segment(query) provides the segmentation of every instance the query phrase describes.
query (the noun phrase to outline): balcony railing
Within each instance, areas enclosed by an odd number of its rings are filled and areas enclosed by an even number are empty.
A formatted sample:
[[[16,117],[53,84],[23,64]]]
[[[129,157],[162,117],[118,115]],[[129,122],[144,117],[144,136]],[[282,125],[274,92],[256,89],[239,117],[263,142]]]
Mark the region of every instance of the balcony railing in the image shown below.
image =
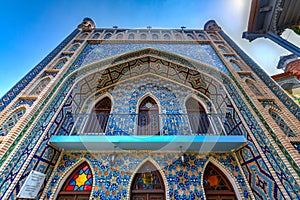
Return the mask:
[[[229,130],[226,124],[230,121],[231,125],[230,127],[238,127],[232,124],[232,119],[228,119],[228,115],[212,114],[78,114],[69,116],[73,118],[74,124],[70,135],[138,135],[142,136],[153,135],[240,135],[239,131],[235,131]]]

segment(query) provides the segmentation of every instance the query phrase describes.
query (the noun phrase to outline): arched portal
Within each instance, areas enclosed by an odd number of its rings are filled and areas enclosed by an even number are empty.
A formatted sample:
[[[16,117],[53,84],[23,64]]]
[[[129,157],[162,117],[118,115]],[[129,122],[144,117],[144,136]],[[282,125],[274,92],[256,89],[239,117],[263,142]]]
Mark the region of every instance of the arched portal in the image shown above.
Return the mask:
[[[160,127],[159,122],[160,124],[159,115],[159,109],[157,104],[155,100],[149,96],[142,101],[139,107],[138,118],[138,130],[137,134],[140,135],[159,135],[160,133]]]
[[[105,133],[106,128],[108,121],[111,109],[111,101],[109,97],[105,97],[99,101],[95,106],[90,115],[88,119],[88,122],[86,126],[85,132],[88,133]]]
[[[221,170],[220,170],[214,165],[210,163],[208,163],[205,170],[203,178],[203,184],[207,200],[237,200],[237,198],[234,190],[230,182]]]
[[[162,177],[161,175],[155,166],[149,161],[146,161],[140,168],[135,175],[133,179],[133,181],[131,185],[131,190],[130,192],[131,200],[165,200],[165,189]]]
[[[76,168],[72,174],[67,178],[61,190],[58,194],[58,200],[82,200],[89,199],[91,193],[93,182],[92,172],[87,162],[84,162]]]
[[[191,97],[187,99],[186,103],[185,103],[189,121],[192,133],[195,134],[207,134],[208,129],[210,125],[208,117],[204,108],[199,101],[192,97]]]

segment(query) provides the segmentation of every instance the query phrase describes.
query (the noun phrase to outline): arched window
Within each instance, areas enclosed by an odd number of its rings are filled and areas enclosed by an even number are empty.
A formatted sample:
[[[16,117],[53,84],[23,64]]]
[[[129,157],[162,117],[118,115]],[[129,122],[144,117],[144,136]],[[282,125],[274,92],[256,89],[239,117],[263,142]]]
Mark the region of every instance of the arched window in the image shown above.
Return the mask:
[[[219,40],[219,37],[214,34],[210,34],[211,39],[214,40]]]
[[[96,104],[92,112],[89,117],[88,122],[86,126],[85,131],[87,133],[105,133],[106,128],[108,121],[111,109],[111,102],[110,98],[106,97],[105,97]]]
[[[88,35],[88,33],[82,33],[80,37],[80,39],[85,39]]]
[[[133,179],[133,181],[131,185],[131,199],[136,200],[153,200],[151,199],[164,200],[165,198],[165,189],[163,181],[161,175],[154,165],[151,162],[147,161],[147,162],[143,164],[135,175]]]
[[[93,39],[98,39],[100,37],[100,33],[95,33],[92,38]]]
[[[9,132],[17,123],[25,113],[26,111],[25,107],[21,107],[23,108],[17,110],[13,112],[12,113],[8,119],[0,126],[0,136],[6,136]]]
[[[140,37],[141,40],[146,40],[147,36],[146,34],[141,34]]]
[[[207,167],[206,165],[205,171],[203,177],[203,184],[205,192],[206,198],[207,199],[221,199],[236,200],[237,198],[235,194],[234,190],[230,182],[224,174],[217,167],[210,163],[208,163]]]
[[[160,133],[159,109],[157,104],[155,100],[154,99],[150,97],[146,97],[141,103],[139,107],[138,122],[138,130],[137,134],[140,135],[159,135]]]
[[[158,40],[158,38],[159,38],[157,34],[153,34],[152,36],[152,40]]]
[[[206,40],[206,36],[205,38],[204,34],[199,34],[198,37],[200,40]]]
[[[107,33],[104,37],[104,39],[108,39],[113,35],[111,33]]]
[[[121,33],[117,35],[116,38],[116,39],[120,40],[123,39],[123,33],[122,35]]]
[[[188,34],[187,37],[188,40],[194,40],[194,37],[192,35]]]
[[[30,95],[39,95],[48,84],[51,80],[51,78],[49,77],[47,77],[41,80],[40,81],[35,87],[29,94]]]
[[[241,69],[239,62],[238,64],[237,61],[234,60],[230,60],[230,63],[235,70],[238,71],[242,71],[242,67]]]
[[[85,161],[84,163],[77,167],[74,171],[65,182],[63,186],[58,194],[58,200],[80,200],[89,199],[91,193],[93,182],[92,172],[89,166]]]
[[[246,83],[252,92],[257,96],[263,96],[263,93],[255,86],[253,82],[247,79],[246,82]]]
[[[225,54],[229,53],[229,51],[225,46],[221,45],[218,46],[218,47],[223,54]]]
[[[52,68],[54,69],[61,69],[67,61],[67,59],[65,58],[60,60],[59,60],[57,64]]]
[[[195,134],[207,134],[210,125],[209,120],[204,108],[199,101],[191,97],[186,101],[186,103],[185,104],[187,112],[190,125],[192,133]]]
[[[130,35],[129,33],[128,39],[129,39],[133,40],[135,37],[135,36],[132,32]]]
[[[168,34],[164,34],[163,37],[164,40],[171,40],[170,35]]]
[[[281,117],[278,113],[271,109],[269,109],[269,113],[273,119],[280,128],[286,135],[291,137],[295,137],[297,136],[296,133],[295,134],[287,124]]]
[[[75,51],[79,48],[80,44],[76,43],[77,44],[72,45],[69,49],[70,52],[74,52]]]
[[[176,34],[175,37],[176,40],[182,40],[182,36],[180,34]]]

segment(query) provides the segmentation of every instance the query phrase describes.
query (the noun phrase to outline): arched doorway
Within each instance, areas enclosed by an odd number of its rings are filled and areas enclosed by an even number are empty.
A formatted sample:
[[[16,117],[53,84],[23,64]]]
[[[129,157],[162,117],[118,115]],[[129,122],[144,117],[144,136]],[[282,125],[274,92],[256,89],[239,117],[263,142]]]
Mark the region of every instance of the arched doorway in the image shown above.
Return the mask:
[[[110,98],[106,97],[105,97],[96,104],[93,110],[88,119],[88,122],[86,126],[85,132],[88,133],[105,133],[106,128],[108,121],[111,109],[111,102]]]
[[[137,134],[140,135],[159,135],[160,131],[159,118],[159,109],[157,104],[156,101],[152,98],[148,96],[142,101],[139,107],[138,118],[138,130]]]
[[[86,162],[84,162],[76,168],[72,174],[67,178],[61,190],[58,194],[58,200],[89,200],[89,199],[91,192],[93,183],[93,179],[91,170],[89,166]]]
[[[210,125],[209,120],[204,108],[199,101],[192,97],[191,97],[187,99],[186,103],[185,103],[189,121],[192,133],[195,134],[207,134]]]
[[[131,200],[165,200],[165,189],[163,181],[161,175],[154,165],[149,161],[147,161],[147,162],[143,164],[135,175],[131,186]]]
[[[234,190],[230,182],[221,170],[220,171],[217,167],[210,163],[208,163],[205,170],[203,178],[203,184],[205,191],[206,199],[209,200],[237,200]]]

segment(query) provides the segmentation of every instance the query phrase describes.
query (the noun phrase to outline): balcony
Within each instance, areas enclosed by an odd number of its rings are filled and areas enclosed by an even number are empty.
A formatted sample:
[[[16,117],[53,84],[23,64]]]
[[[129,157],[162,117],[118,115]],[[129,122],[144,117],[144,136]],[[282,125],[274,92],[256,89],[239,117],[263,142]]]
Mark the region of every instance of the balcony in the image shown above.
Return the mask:
[[[228,151],[236,149],[245,144],[246,140],[239,129],[236,129],[237,124],[233,124],[233,118],[229,115],[207,114],[114,114],[82,114],[74,115],[70,114],[69,117],[73,123],[73,127],[69,135],[57,135],[52,137],[50,142],[56,146],[68,150],[112,150],[116,147],[120,149],[129,150],[178,150],[180,146],[186,150],[197,151]]]

